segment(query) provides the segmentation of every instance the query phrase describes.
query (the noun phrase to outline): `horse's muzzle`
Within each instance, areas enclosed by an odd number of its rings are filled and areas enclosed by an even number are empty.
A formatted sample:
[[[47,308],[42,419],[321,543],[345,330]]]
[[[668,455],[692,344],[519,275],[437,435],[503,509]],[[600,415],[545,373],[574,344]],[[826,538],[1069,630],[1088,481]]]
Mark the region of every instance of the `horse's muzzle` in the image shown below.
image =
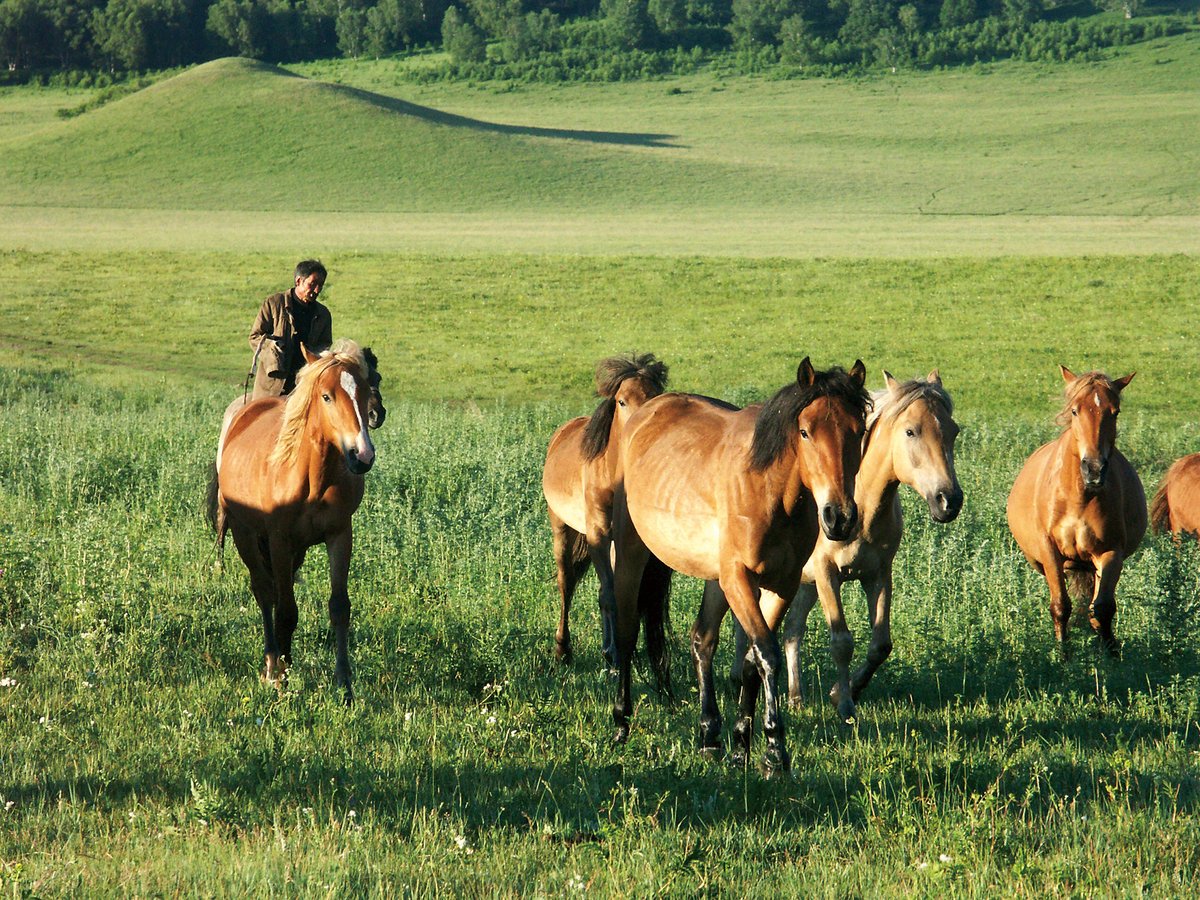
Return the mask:
[[[822,529],[827,538],[833,541],[846,541],[853,535],[858,522],[858,512],[856,503],[851,499],[844,509],[840,508],[835,504],[827,503],[822,506],[820,513],[820,520]]]
[[[1109,460],[1092,457],[1081,458],[1080,469],[1084,489],[1088,491],[1097,491],[1104,486]]]
[[[370,396],[367,413],[367,424],[370,429],[377,429],[384,423],[386,416],[386,410],[378,392],[372,388]]]
[[[351,446],[343,448],[343,454],[347,467],[352,474],[359,475],[364,475],[372,468],[375,457],[374,449],[369,447],[362,453],[355,447]]]
[[[964,495],[961,487],[955,485],[951,490],[939,490],[927,501],[932,519],[941,524],[945,524],[954,521],[960,512],[964,501]]]

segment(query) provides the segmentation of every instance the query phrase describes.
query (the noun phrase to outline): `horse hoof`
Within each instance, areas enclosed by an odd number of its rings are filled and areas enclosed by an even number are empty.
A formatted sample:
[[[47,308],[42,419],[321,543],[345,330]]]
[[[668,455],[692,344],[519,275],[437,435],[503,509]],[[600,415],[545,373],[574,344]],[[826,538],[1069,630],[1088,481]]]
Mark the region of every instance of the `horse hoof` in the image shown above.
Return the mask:
[[[769,779],[778,776],[787,774],[790,770],[790,757],[786,750],[767,751],[760,765],[760,772],[764,778]]]
[[[730,752],[728,759],[728,763],[730,767],[736,770],[743,771],[748,767],[749,759],[748,753],[743,749],[739,748]]]
[[[710,745],[700,745],[698,749],[699,754],[708,761],[715,763],[720,762],[724,756],[724,748],[718,745],[714,746]]]
[[[612,743],[615,745],[621,745],[627,743],[630,733],[630,729],[628,725],[620,725],[616,730],[613,736]]]
[[[556,644],[556,657],[559,663],[565,665],[569,665],[573,663],[573,653],[572,648],[568,645]]]

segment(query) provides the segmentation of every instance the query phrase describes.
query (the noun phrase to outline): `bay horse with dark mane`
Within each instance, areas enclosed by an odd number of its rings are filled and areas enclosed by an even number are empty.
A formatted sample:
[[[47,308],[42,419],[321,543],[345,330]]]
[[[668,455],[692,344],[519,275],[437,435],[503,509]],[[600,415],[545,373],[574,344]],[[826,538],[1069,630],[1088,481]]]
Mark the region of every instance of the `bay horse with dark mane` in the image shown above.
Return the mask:
[[[1114,380],[1099,371],[1077,376],[1061,365],[1067,402],[1057,420],[1065,428],[1059,438],[1036,449],[1022,468],[1007,499],[1007,517],[1011,532],[1028,561],[1047,580],[1055,635],[1066,654],[1071,606],[1067,575],[1080,600],[1088,602],[1089,620],[1104,650],[1115,656],[1120,650],[1112,625],[1116,610],[1115,589],[1125,560],[1135,552],[1147,528],[1146,502],[1142,485],[1131,464],[1115,446],[1121,394],[1135,374]]]
[[[1168,470],[1150,505],[1150,524],[1156,532],[1168,532],[1175,535],[1189,534],[1195,536],[1200,535],[1200,453],[1193,453],[1176,460]]]
[[[608,665],[615,664],[615,605],[610,557],[612,504],[614,492],[620,479],[619,442],[625,423],[646,401],[663,393],[667,381],[668,367],[650,354],[608,357],[597,364],[595,374],[596,394],[603,399],[591,415],[574,418],[562,425],[550,439],[543,474],[543,490],[549,512],[560,597],[560,618],[556,636],[556,654],[567,663],[573,658],[568,614],[576,585],[591,563],[598,575],[603,654]]]
[[[310,546],[325,542],[328,551],[331,587],[329,614],[336,641],[335,679],[348,702],[351,698],[351,669],[348,655],[350,608],[347,586],[352,547],[351,518],[363,498],[364,474],[371,469],[376,455],[367,427],[369,387],[366,360],[356,344],[345,340],[317,356],[301,346],[307,364],[300,370],[294,390],[286,398],[272,397],[252,401],[232,417],[219,448],[215,491],[210,491],[210,518],[223,512],[240,555],[249,570],[252,591],[262,614],[265,658],[264,681],[280,686],[285,683],[298,616],[293,580]]]
[[[855,703],[892,650],[890,619],[893,591],[893,563],[903,535],[903,516],[898,487],[904,483],[920,494],[934,522],[951,523],[962,509],[963,493],[955,473],[954,445],[960,429],[953,417],[953,403],[936,369],[925,378],[900,382],[884,371],[886,389],[872,393],[873,407],[867,419],[867,429],[854,494],[862,525],[848,541],[833,541],[822,532],[803,571],[802,584],[783,624],[783,644],[789,672],[789,700],[794,707],[802,702],[800,652],[810,611],[819,599],[829,626],[831,652],[838,670],[838,679],[829,692],[843,722],[856,716]],[[845,620],[841,591],[847,581],[860,581],[866,597],[872,637],[864,661],[851,677],[849,669],[855,642]],[[731,680],[740,684],[746,649],[745,634],[739,630]]]
[[[725,612],[730,608],[748,635],[751,663],[743,680],[739,716],[734,732],[736,762],[748,760],[758,691],[764,689],[765,770],[769,773],[789,766],[777,681],[781,660],[775,629],[796,592],[819,529],[837,541],[850,537],[858,523],[853,484],[859,465],[868,397],[864,389],[865,369],[859,360],[848,373],[838,368],[817,372],[806,357],[798,367],[796,381],[777,392],[765,405],[738,410],[712,399],[686,394],[665,394],[646,403],[628,422],[622,442],[623,482],[614,500],[615,587],[617,606],[618,695],[614,710],[618,742],[627,739],[632,708],[630,667],[637,629],[642,574],[651,554],[676,571],[720,583],[722,594],[706,598],[692,631],[692,652],[700,685],[702,750],[720,752],[721,723],[712,680],[712,658]]]

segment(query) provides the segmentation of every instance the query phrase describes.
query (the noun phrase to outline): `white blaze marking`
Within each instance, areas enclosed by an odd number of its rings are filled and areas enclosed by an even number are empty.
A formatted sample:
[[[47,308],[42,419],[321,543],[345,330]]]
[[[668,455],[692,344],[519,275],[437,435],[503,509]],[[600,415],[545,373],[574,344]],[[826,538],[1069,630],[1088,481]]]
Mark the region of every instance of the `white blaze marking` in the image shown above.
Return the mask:
[[[350,397],[359,425],[359,433],[362,434],[365,430],[357,404],[356,392],[357,390],[356,382],[350,372],[343,370],[340,377],[340,382],[343,388]]]
[[[1101,407],[1101,399],[1097,393],[1094,394],[1094,402],[1096,407],[1099,408]]]

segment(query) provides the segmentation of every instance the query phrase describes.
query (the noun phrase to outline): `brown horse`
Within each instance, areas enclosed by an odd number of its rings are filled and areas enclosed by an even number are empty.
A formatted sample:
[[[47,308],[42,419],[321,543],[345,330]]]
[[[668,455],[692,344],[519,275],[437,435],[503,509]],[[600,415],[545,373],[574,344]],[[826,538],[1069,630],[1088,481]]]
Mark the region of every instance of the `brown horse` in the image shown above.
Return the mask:
[[[1176,535],[1186,534],[1200,535],[1200,453],[1193,453],[1178,459],[1168,470],[1159,489],[1156,493],[1150,507],[1150,523],[1156,532],[1167,531]]]
[[[384,423],[387,412],[382,399],[380,388],[382,378],[378,371],[378,358],[370,347],[362,347],[362,353],[366,366],[369,392],[367,411],[367,425],[372,430],[379,428]],[[231,402],[225,411],[218,443],[217,462],[211,469],[210,494],[209,503],[210,507],[215,503],[216,491],[216,482],[215,475],[226,434],[235,414],[250,402],[247,395],[242,395]],[[223,511],[216,506],[216,512],[210,519],[216,533],[216,567],[219,571],[222,567],[227,525]]]
[[[1021,470],[1007,500],[1007,518],[1015,540],[1032,566],[1046,578],[1050,593],[1050,610],[1057,639],[1066,654],[1071,600],[1066,584],[1069,571],[1077,594],[1089,603],[1089,620],[1105,650],[1114,655],[1120,650],[1111,625],[1116,611],[1115,589],[1125,559],[1135,552],[1147,528],[1146,503],[1142,485],[1132,466],[1115,446],[1121,393],[1134,374],[1115,380],[1097,371],[1077,376],[1061,365],[1067,402],[1057,421],[1066,427],[1059,438],[1035,450]]]
[[[817,373],[806,357],[798,367],[797,378],[762,406],[741,410],[695,395],[665,394],[646,403],[628,422],[622,444],[623,483],[614,500],[615,589],[617,605],[618,697],[614,709],[617,741],[627,738],[632,710],[630,669],[638,622],[635,612],[643,570],[652,554],[672,569],[700,578],[719,580],[723,594],[706,598],[692,632],[692,651],[700,683],[702,750],[720,751],[721,722],[712,681],[712,656],[726,609],[731,608],[750,639],[749,658],[755,663],[743,680],[739,717],[734,733],[736,761],[748,759],[758,687],[764,686],[764,730],[767,741],[766,770],[786,769],[789,764],[777,687],[780,651],[774,630],[800,584],[801,574],[821,528],[831,539],[846,540],[858,524],[852,486],[859,466],[867,398],[863,364],[858,360],[849,373],[837,368]]]
[[[964,497],[954,467],[954,444],[960,428],[953,418],[953,403],[936,370],[925,379],[898,382],[885,370],[886,390],[874,393],[854,494],[862,527],[849,541],[832,541],[822,533],[804,569],[801,586],[783,625],[784,649],[789,671],[789,699],[794,706],[802,702],[800,651],[809,614],[819,597],[830,631],[831,651],[840,675],[829,694],[843,720],[848,721],[856,715],[855,703],[891,651],[890,614],[893,590],[892,565],[904,532],[899,486],[906,483],[923,497],[934,522],[949,523],[959,515]],[[860,581],[865,592],[872,634],[865,661],[850,678],[849,665],[855,641],[847,627],[841,597],[842,586],[849,581]],[[731,681],[740,684],[746,649],[745,634],[739,629]]]
[[[604,398],[590,417],[576,417],[560,427],[550,440],[543,472],[543,491],[547,502],[557,569],[557,583],[561,601],[559,625],[556,634],[556,655],[567,663],[573,658],[568,614],[576,585],[592,563],[600,583],[599,599],[602,627],[604,659],[612,666],[615,659],[615,606],[610,555],[613,493],[620,479],[619,442],[625,423],[646,401],[664,392],[668,368],[651,354],[610,357],[599,362],[595,372],[596,394]]]
[[[224,513],[239,553],[250,572],[251,586],[263,619],[266,682],[284,684],[298,615],[292,582],[310,546],[325,542],[328,552],[331,583],[329,613],[336,640],[335,681],[351,699],[351,672],[348,653],[350,606],[347,585],[352,546],[351,518],[363,498],[364,474],[371,469],[376,454],[366,426],[369,388],[364,355],[353,342],[341,342],[319,356],[302,347],[307,364],[298,375],[296,387],[287,398],[264,398],[251,402],[235,415],[225,434],[218,458],[216,508]]]

